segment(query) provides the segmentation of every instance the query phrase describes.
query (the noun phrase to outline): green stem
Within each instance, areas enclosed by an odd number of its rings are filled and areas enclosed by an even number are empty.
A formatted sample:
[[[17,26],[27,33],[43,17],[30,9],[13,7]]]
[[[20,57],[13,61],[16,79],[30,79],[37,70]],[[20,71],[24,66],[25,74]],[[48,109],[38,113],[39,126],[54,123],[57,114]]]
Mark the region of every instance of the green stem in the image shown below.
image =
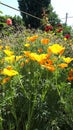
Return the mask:
[[[25,97],[26,95],[27,99],[29,99],[28,95],[24,87],[20,78],[19,79],[19,75],[18,77],[19,81],[24,94]]]
[[[56,84],[56,88],[59,96],[60,98],[60,91],[58,87],[58,68],[56,66],[55,78]]]
[[[28,120],[26,126],[26,130],[30,130],[30,128],[32,121],[31,123],[33,114],[34,111],[34,108],[36,104],[36,99],[37,93],[35,93],[34,100],[33,99],[33,103],[32,107],[30,103],[29,105],[29,109],[28,116]]]

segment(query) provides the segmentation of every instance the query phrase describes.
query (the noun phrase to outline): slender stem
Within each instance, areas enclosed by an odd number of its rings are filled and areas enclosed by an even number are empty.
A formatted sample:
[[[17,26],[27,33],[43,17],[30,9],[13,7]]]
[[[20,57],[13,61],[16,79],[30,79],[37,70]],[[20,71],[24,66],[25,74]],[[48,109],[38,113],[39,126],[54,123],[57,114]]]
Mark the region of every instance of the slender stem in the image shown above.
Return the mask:
[[[34,110],[34,109],[36,102],[36,94],[37,96],[36,92],[35,94],[32,107],[31,108],[31,104],[29,104],[29,109],[28,116],[28,120],[26,126],[26,130],[30,130],[31,122]]]
[[[56,87],[59,97],[60,96],[60,92],[58,86],[58,68],[56,67],[55,75]]]
[[[28,98],[26,99],[29,99],[28,95],[25,89],[19,76],[18,77],[20,84],[25,96]]]

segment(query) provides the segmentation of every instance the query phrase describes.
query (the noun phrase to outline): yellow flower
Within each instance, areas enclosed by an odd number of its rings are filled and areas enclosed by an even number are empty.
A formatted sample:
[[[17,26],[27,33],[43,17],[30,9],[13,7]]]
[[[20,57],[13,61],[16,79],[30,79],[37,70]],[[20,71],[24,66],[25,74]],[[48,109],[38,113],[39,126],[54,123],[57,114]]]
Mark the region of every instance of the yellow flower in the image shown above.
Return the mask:
[[[16,61],[17,61],[23,58],[25,56],[17,56],[15,57]]]
[[[34,53],[32,53],[29,51],[24,51],[25,56],[28,57],[33,60],[36,60],[36,57],[38,57],[38,54]]]
[[[0,50],[2,50],[3,46],[1,44],[0,46]]]
[[[15,53],[11,51],[6,49],[5,51],[4,49],[4,53],[8,56],[10,56],[14,54]]]
[[[25,56],[17,56],[13,55],[11,56],[5,57],[5,61],[10,62],[8,63],[13,63],[14,61],[18,61],[24,57]]]
[[[50,56],[49,54],[40,54],[38,58],[36,60],[40,63],[42,63],[46,61]]]
[[[5,61],[10,62],[8,63],[13,63],[15,60],[15,55],[10,56],[6,57],[5,56]]]
[[[34,53],[30,53],[29,58],[32,60],[37,60],[39,56],[38,54]]]
[[[68,64],[72,61],[73,61],[73,58],[67,57],[62,57],[64,61]]]
[[[23,45],[26,47],[30,47],[30,45],[31,44],[27,43]]]
[[[2,74],[5,75],[9,76],[10,77],[17,75],[19,73],[17,71],[13,70],[11,66],[7,66],[9,67],[3,69]]]
[[[38,62],[42,62],[40,61],[45,60],[50,56],[47,54],[40,54],[34,53],[30,53],[29,58]]]
[[[6,45],[8,46],[5,46],[6,51],[7,50],[10,50],[10,46]]]
[[[48,44],[50,40],[51,39],[45,38],[43,39],[41,39],[41,43],[44,44]]]
[[[67,41],[67,38],[64,38],[64,41]]]
[[[48,52],[51,52],[55,54],[62,54],[64,52],[65,48],[66,47],[62,47],[62,46],[58,44],[54,44],[54,45],[48,47]]]
[[[38,54],[33,52],[25,51],[24,52],[25,56],[26,56],[32,60],[36,61],[40,63],[45,60],[49,58],[50,56],[50,54]]]

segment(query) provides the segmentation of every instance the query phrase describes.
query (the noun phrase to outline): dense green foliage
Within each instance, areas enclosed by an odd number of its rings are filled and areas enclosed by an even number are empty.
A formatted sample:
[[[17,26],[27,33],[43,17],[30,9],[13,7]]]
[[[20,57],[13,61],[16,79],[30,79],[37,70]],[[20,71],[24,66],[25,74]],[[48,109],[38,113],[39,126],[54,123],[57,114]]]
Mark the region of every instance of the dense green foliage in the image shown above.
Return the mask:
[[[23,11],[35,16],[40,18],[44,17],[42,16],[43,10],[43,9],[47,9],[49,4],[50,4],[50,0],[38,0],[40,1],[36,0],[18,0],[19,6],[20,11]],[[30,27],[35,28],[40,27],[41,23],[42,22],[38,19],[36,19],[28,15],[21,12],[21,14],[25,23],[26,27],[32,26]]]
[[[7,15],[3,16],[5,15],[1,15],[0,18],[0,23],[5,24],[6,24],[6,20],[9,18],[13,19],[12,20],[13,26],[15,24],[19,25],[23,25],[23,21],[21,17],[20,16],[16,16],[16,15],[12,17],[13,16]]]
[[[0,16],[0,39],[3,35],[7,35],[8,36],[10,34],[19,30],[23,30],[24,23],[23,22],[22,18],[20,16],[16,16],[16,15],[13,17],[8,15],[2,16],[4,15]],[[9,17],[12,21],[12,25],[10,26],[7,25],[6,21]]]

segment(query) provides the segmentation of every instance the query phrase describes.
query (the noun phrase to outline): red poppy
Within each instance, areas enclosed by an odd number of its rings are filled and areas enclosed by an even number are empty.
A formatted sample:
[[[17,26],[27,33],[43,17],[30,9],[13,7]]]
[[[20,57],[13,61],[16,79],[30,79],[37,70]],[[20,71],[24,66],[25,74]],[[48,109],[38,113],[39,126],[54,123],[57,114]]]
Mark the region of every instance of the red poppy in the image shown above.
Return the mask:
[[[61,28],[56,31],[59,33],[63,31],[63,28]]]
[[[6,21],[7,25],[12,25],[12,21],[9,17]]]
[[[66,34],[64,37],[64,38],[69,39],[70,39],[70,34]]]
[[[56,26],[61,27],[62,27],[62,24],[60,23]]]
[[[45,30],[46,32],[50,31],[54,30],[53,29],[52,25],[46,25]]]

